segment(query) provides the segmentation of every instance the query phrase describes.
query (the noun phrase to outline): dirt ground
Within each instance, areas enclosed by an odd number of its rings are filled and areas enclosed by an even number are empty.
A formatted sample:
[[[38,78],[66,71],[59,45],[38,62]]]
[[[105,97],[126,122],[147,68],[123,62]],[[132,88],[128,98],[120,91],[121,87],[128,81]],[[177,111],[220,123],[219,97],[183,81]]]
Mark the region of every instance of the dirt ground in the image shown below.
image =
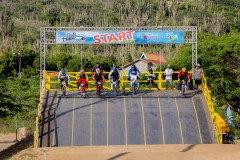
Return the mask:
[[[18,143],[15,142],[16,138],[16,134],[14,133],[10,133],[6,134],[0,134],[0,159],[3,160],[18,160],[22,159],[27,160],[31,160],[40,159],[37,157],[39,157],[36,151],[38,151],[33,148],[33,137],[32,135],[27,137],[18,135]]]
[[[17,142],[15,142],[16,138],[16,133],[5,133],[7,134],[0,133],[0,152],[5,149],[6,149]],[[24,136],[22,136],[18,135],[18,140],[20,140],[26,137]]]
[[[167,145],[163,148],[159,144],[160,148],[155,151],[157,146],[149,146],[146,148],[141,150],[141,147],[145,146],[114,146],[109,147],[105,146],[95,147],[97,148],[91,147],[63,147],[43,148],[33,149],[33,135],[27,137],[21,136],[18,137],[19,142],[15,143],[14,141],[16,137],[15,133],[10,133],[8,134],[0,134],[0,160],[30,160],[61,159],[74,159],[78,158],[89,159],[87,158],[96,159],[113,159],[117,158],[122,159],[144,159],[144,152],[151,152],[153,157],[147,157],[150,159],[158,159],[160,155],[165,156],[167,160],[172,153],[174,153],[175,157],[171,157],[172,160],[176,157],[184,159],[189,158],[189,156],[197,156],[192,159],[199,159],[196,157],[201,157],[203,151],[206,156],[201,158],[207,158],[214,157],[213,154],[212,148],[217,148],[213,151],[217,152],[219,156],[217,158],[215,153],[215,158],[219,159],[219,157],[225,159],[223,153],[224,149],[226,153],[226,145],[191,145],[190,146],[185,145],[185,148],[191,148],[191,153],[184,154],[176,149],[182,147],[181,145]],[[227,151],[237,157],[240,157],[240,152],[236,152],[235,150],[239,150],[240,145],[240,141],[236,139],[235,144],[239,145],[229,145],[228,149],[231,151]],[[170,147],[174,147],[169,151],[166,149]],[[204,150],[209,147],[209,152]],[[224,148],[218,148],[222,146]],[[139,147],[139,151],[137,148]]]

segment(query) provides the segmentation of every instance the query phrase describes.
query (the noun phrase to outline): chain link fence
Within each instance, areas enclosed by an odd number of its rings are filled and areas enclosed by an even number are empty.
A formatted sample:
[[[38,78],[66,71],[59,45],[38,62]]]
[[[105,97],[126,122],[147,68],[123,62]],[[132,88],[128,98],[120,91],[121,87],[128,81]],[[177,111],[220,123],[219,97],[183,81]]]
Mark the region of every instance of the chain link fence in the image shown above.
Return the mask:
[[[10,123],[4,122],[0,122],[0,133],[18,133],[19,129],[22,128],[31,128],[32,133],[35,129],[35,125],[36,127],[35,121],[33,122],[25,121],[21,121],[17,120],[19,121],[8,122]]]

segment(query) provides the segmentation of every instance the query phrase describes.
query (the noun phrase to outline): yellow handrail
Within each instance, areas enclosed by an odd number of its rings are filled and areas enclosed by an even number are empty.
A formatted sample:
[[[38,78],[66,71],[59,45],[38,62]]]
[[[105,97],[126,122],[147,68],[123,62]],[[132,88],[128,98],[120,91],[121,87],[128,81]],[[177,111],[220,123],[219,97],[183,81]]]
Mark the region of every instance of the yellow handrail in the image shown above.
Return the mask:
[[[57,79],[58,75],[58,72],[54,72],[48,73],[46,71],[46,81],[45,86],[46,90],[60,90],[60,88],[59,83]],[[167,81],[163,79],[164,72],[153,72],[154,76],[155,74],[155,79],[154,81],[158,86],[161,90],[165,90],[165,87],[163,87],[163,84]],[[77,85],[76,83],[77,79],[77,74],[78,76],[79,72],[68,72],[70,78],[68,90],[77,90]],[[124,89],[123,88],[123,86],[125,90],[130,90],[129,85],[128,87],[129,82],[127,79],[127,72],[121,72],[120,83],[120,90]],[[95,90],[94,84],[95,84],[94,80],[92,78],[91,72],[85,72],[88,82],[88,83],[92,85],[88,87],[88,90]],[[104,77],[106,78],[106,82],[104,83],[103,88],[107,90],[110,90],[110,85],[108,79],[107,79],[109,72],[104,72]],[[149,88],[147,87],[140,87],[142,91],[143,90],[149,90]],[[141,82],[147,83],[147,77],[146,80],[138,80],[138,82],[143,83]],[[141,72],[141,75],[146,75],[149,73],[147,72]],[[179,81],[176,79],[172,81],[174,82],[172,83]],[[158,89],[153,87],[151,90],[156,90]],[[174,74],[177,74],[179,72],[174,72]],[[56,85],[55,86],[55,87],[52,86]],[[191,73],[193,72],[188,72]]]
[[[38,130],[39,126],[39,120],[41,116],[42,107],[43,103],[44,94],[46,89],[49,89],[45,87],[50,87],[46,85],[47,83],[47,73],[44,69],[43,74],[42,85],[41,84],[42,88],[40,90],[40,100],[38,106],[38,111],[36,119],[36,127],[34,133],[34,148],[35,148],[39,147],[36,145],[38,145],[39,129]]]
[[[218,144],[222,144],[222,133],[228,131],[230,131],[230,127],[227,124],[218,113],[215,112],[214,103],[212,101],[211,96],[211,92],[207,86],[207,80],[203,73],[202,84],[202,88],[203,94],[207,103],[208,107],[212,122],[213,126],[215,130],[215,134]]]

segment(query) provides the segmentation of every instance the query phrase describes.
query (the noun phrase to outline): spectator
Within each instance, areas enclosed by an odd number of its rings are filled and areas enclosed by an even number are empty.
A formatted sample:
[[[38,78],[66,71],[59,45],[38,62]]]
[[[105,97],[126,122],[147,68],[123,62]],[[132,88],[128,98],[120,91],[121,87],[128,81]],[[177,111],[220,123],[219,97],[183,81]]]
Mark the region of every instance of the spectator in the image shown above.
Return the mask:
[[[154,81],[153,78],[155,75],[153,73],[153,69],[151,68],[150,67],[147,81],[147,83],[149,87],[150,90],[150,84],[151,84],[157,88],[159,90],[160,90],[158,86]]]
[[[164,74],[166,77],[166,91],[168,87],[168,85],[170,85],[171,90],[172,88],[172,79],[173,71],[170,67],[170,64],[168,64],[166,69],[165,70]]]
[[[193,71],[193,78],[195,81],[196,88],[198,92],[200,91],[199,86],[200,86],[202,82],[202,78],[203,70],[198,62],[196,65],[196,67]]]

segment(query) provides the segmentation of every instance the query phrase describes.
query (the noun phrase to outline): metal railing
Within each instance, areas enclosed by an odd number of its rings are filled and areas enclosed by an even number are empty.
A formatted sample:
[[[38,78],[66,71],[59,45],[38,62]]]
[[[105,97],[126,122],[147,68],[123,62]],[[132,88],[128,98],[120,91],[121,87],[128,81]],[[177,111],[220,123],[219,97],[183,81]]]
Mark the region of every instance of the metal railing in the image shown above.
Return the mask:
[[[214,104],[213,101],[212,103],[211,92],[207,86],[207,80],[205,76],[203,74],[202,83],[202,88],[203,94],[207,103],[208,107],[212,122],[215,134],[218,144],[222,144],[222,133],[230,130],[229,126],[227,124],[219,114],[215,112]]]
[[[45,93],[46,85],[45,86],[46,82],[46,71],[43,71],[43,80],[40,82],[42,82],[42,86],[41,84],[42,88],[40,90],[40,101],[38,105],[38,111],[36,119],[36,130],[34,132],[34,148],[37,148],[38,147],[39,131],[39,119],[41,119],[41,115],[43,103],[44,93]]]
[[[46,90],[60,90],[60,83],[59,83],[57,78],[58,76],[58,72],[46,72],[46,81],[45,85]],[[166,89],[165,86],[166,81],[167,80],[163,79],[164,75],[164,72],[153,72],[154,76],[154,81],[158,86],[160,90],[164,90]],[[79,72],[68,72],[69,76],[70,76],[70,80],[68,84],[69,85],[68,90],[69,91],[73,90],[77,90],[77,85],[76,80],[77,82]],[[125,90],[130,90],[129,84],[129,80],[127,80],[127,72],[121,72],[120,83],[120,89],[121,91],[124,87]],[[147,82],[147,78],[148,72],[141,72],[141,77],[138,81],[140,84],[140,90],[149,90],[149,89],[146,84]],[[85,72],[87,80],[88,80],[88,86],[89,84],[88,90],[95,90],[95,82],[92,78],[91,72]],[[104,72],[103,74],[105,78],[105,83],[103,84],[103,88],[106,90],[110,90],[110,83],[107,77],[108,77],[109,72]],[[173,77],[177,77],[174,79],[173,80],[173,87],[175,86],[175,82],[178,82],[177,75],[178,72],[174,72],[174,73]],[[153,86],[154,87],[150,89],[152,90],[157,90],[157,88]]]

